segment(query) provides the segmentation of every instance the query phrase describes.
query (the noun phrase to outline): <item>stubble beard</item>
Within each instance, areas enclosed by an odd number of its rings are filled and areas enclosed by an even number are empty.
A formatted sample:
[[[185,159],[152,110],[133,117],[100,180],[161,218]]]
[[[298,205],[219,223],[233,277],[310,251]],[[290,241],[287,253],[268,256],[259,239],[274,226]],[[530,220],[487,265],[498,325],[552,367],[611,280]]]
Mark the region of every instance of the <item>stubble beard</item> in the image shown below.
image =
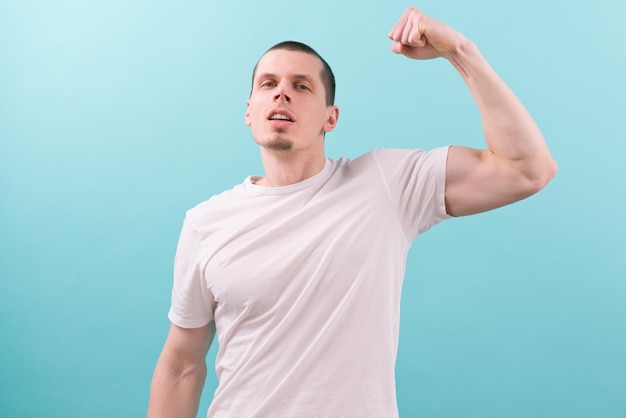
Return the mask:
[[[276,134],[261,143],[260,145],[269,150],[274,151],[290,151],[293,146],[293,142],[288,137],[284,136],[280,130]]]

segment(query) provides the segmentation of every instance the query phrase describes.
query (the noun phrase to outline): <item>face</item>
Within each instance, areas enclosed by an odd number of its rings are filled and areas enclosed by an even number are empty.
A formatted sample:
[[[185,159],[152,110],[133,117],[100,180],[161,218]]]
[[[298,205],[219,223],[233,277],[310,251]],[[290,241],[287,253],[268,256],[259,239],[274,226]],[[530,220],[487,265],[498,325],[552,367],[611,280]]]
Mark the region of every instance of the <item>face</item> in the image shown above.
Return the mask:
[[[326,105],[325,89],[321,79],[322,62],[316,57],[303,52],[278,49],[270,51],[263,56],[258,64],[245,117],[245,124],[251,127],[253,139],[260,146],[273,151],[298,151],[310,149],[323,149],[324,133],[332,131],[337,123],[338,115],[338,107]]]

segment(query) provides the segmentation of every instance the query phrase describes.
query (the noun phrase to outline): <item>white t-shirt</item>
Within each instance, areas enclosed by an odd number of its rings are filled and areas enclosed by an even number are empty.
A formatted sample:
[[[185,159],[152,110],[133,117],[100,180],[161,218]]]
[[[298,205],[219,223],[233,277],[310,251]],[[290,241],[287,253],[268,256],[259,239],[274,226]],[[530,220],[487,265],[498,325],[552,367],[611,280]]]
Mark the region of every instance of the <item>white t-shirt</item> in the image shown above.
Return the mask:
[[[177,250],[170,320],[179,327],[194,328],[215,321],[219,346],[216,368],[219,384],[208,412],[208,417],[397,417],[394,371],[397,351],[401,289],[407,253],[414,238],[448,216],[445,210],[444,195],[447,146],[430,151],[387,149],[375,150],[356,159],[326,160],[323,170],[311,178],[286,187],[268,188],[255,185],[251,176],[243,183],[204,202],[187,212]]]

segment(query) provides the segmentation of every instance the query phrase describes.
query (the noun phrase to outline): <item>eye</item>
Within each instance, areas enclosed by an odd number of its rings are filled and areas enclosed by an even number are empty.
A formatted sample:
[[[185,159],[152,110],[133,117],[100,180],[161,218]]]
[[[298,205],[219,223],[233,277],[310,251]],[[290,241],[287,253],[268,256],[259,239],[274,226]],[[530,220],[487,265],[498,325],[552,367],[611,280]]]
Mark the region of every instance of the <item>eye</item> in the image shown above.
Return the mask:
[[[276,83],[273,81],[266,81],[260,84],[261,87],[272,87],[276,86]]]
[[[302,90],[310,90],[308,86],[304,84],[297,84],[296,87],[297,89]]]

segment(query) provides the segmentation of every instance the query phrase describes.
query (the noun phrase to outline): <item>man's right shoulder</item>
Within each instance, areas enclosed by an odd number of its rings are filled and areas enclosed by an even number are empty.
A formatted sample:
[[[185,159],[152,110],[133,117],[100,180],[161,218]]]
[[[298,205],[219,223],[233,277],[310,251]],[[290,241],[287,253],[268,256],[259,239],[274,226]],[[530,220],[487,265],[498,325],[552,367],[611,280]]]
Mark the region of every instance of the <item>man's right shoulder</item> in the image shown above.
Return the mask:
[[[193,224],[201,224],[211,220],[220,219],[224,217],[228,217],[235,210],[242,205],[247,196],[243,192],[242,184],[214,195],[205,200],[200,202],[186,211],[186,218]]]

